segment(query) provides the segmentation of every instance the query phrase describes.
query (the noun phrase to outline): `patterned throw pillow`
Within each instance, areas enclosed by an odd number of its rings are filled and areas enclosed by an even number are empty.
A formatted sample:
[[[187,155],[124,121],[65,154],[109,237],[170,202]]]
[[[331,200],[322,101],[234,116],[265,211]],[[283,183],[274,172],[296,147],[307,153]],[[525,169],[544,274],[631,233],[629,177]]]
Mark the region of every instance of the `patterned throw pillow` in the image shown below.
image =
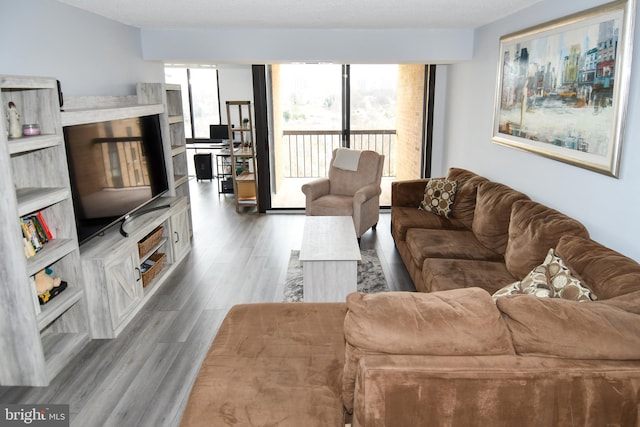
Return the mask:
[[[598,298],[573,275],[562,259],[555,253],[554,249],[550,249],[545,260],[547,267],[547,274],[549,278],[549,284],[554,292],[554,297],[578,301],[592,301]]]
[[[457,182],[444,179],[430,179],[426,185],[423,199],[418,208],[447,218],[449,218],[454,201],[457,187]]]
[[[494,301],[505,296],[517,294],[527,294],[534,295],[541,298],[559,298],[582,302],[597,300],[596,296],[576,278],[572,274],[560,257],[556,255],[553,247],[549,251],[542,264],[536,267],[521,281],[506,286],[497,291],[493,295]]]

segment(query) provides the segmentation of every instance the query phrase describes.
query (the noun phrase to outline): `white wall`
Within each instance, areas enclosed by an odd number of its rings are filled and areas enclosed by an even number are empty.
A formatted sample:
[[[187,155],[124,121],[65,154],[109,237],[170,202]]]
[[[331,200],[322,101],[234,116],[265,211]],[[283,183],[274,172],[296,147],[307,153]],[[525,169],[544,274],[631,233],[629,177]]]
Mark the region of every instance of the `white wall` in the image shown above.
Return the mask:
[[[146,62],[142,58],[140,30],[51,0],[21,0],[9,2],[4,0],[0,10],[0,74],[30,75],[52,77],[61,81],[64,96],[105,95],[119,96],[134,94],[136,81],[159,82],[164,81],[163,65],[158,62]]]
[[[360,30],[344,30],[332,29],[316,30],[294,29],[204,29],[200,30],[156,29],[143,29],[142,34],[144,59],[196,62],[261,64],[265,63],[312,62],[359,63],[442,63],[471,59],[473,47],[473,31],[465,29],[450,30],[436,29]]]
[[[218,72],[219,92],[221,119],[223,124],[228,124],[227,120],[226,101],[251,101],[253,104],[253,84],[252,69],[250,65],[238,65],[222,64],[217,66]]]
[[[600,0],[546,0],[512,16],[476,30],[474,57],[472,61],[449,66],[445,138],[446,142],[445,165],[467,168],[496,181],[502,182],[529,195],[533,199],[565,213],[581,221],[590,231],[592,238],[636,260],[640,260],[640,168],[640,120],[640,64],[636,60],[632,70],[625,140],[623,144],[620,178],[616,179],[563,163],[491,143],[494,98],[499,52],[499,38],[503,35],[607,2]],[[635,32],[636,55],[640,55],[640,31]]]

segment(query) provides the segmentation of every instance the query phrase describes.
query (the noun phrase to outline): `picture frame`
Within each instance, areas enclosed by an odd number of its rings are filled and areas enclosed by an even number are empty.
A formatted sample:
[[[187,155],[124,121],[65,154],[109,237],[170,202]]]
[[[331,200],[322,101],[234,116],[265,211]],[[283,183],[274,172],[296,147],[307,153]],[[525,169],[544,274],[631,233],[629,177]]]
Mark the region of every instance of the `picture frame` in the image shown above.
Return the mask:
[[[630,81],[635,10],[635,0],[619,0],[513,33],[501,37],[496,90],[492,142],[523,150],[614,177],[618,177],[619,172]]]

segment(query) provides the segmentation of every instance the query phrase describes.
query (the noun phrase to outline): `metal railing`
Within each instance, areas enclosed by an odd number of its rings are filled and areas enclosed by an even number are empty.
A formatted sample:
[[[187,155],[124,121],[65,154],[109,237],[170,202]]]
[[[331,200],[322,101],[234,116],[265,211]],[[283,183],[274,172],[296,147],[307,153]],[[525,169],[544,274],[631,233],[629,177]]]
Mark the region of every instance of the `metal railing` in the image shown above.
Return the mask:
[[[283,158],[284,178],[314,178],[327,176],[333,150],[341,146],[341,138],[342,132],[338,130],[300,130],[283,131],[283,144],[284,154]],[[395,177],[396,130],[352,130],[350,137],[350,148],[360,150],[372,150],[385,156],[383,171],[383,177]]]

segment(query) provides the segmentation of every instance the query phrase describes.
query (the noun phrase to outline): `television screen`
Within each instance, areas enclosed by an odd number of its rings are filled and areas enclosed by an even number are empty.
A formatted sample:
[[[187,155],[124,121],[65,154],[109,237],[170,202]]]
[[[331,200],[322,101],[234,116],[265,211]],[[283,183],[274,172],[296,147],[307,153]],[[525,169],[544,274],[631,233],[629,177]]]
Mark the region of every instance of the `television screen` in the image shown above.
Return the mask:
[[[120,220],[128,214],[142,207],[168,190],[168,186],[159,119],[158,115],[147,116],[68,126],[64,130],[78,236],[81,244]]]

